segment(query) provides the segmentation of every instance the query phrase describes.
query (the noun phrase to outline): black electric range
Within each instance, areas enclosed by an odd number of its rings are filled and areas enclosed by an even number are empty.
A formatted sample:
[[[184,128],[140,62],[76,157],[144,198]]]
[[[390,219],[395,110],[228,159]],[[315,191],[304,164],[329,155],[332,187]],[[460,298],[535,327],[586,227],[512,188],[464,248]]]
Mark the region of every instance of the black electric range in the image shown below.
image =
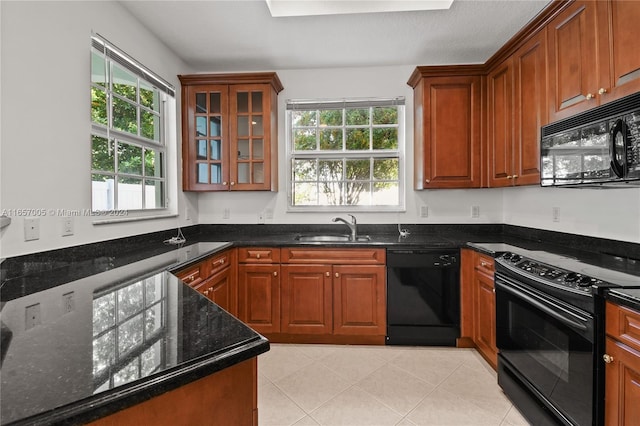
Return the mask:
[[[604,351],[604,295],[607,288],[640,288],[640,262],[619,257],[599,254],[580,254],[579,258],[570,255],[514,248],[497,255],[495,273],[496,311],[496,345],[498,349],[498,382],[505,392],[532,424],[598,425],[602,423],[604,416],[604,365],[602,359]]]

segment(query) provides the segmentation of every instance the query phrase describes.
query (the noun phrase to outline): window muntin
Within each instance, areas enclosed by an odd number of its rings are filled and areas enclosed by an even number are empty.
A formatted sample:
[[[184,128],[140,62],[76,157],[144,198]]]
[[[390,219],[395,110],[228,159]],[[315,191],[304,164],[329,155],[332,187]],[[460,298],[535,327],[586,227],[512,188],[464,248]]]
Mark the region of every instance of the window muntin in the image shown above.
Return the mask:
[[[174,90],[135,61],[100,37],[93,35],[92,40],[91,63],[91,151],[92,211],[167,209],[166,156],[166,146],[164,132],[164,103],[168,96],[174,96]]]
[[[376,100],[325,102],[289,101],[287,105],[288,113],[288,141],[290,176],[289,209],[295,211],[352,209],[356,207],[363,210],[403,210],[403,184],[401,180],[403,164],[404,112],[404,98],[390,100]]]

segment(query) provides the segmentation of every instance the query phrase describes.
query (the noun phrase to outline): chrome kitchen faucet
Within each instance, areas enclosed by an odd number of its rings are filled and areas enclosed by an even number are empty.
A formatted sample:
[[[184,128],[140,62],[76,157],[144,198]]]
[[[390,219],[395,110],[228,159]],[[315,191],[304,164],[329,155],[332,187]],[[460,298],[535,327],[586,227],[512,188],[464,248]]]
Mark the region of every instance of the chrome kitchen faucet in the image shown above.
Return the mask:
[[[340,217],[336,217],[331,220],[334,222],[342,222],[347,225],[350,229],[351,233],[351,241],[356,241],[357,239],[357,223],[356,218],[353,214],[349,214],[347,215],[351,217],[351,222],[350,222],[345,219]]]

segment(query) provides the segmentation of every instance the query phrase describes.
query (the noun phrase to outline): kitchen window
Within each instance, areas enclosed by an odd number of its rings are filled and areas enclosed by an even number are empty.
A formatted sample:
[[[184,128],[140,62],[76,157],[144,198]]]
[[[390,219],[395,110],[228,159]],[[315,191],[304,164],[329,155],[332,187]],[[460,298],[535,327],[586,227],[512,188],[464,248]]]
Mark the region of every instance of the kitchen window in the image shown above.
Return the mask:
[[[290,174],[288,193],[290,211],[354,211],[401,211],[404,207],[403,157],[404,151],[404,98],[388,99],[368,99],[329,101],[314,101],[292,100],[287,102],[288,159]]]
[[[93,34],[91,53],[91,165],[92,211],[129,210],[163,210],[167,208],[167,154],[164,128],[167,102],[175,102],[175,89],[145,67],[100,36]]]

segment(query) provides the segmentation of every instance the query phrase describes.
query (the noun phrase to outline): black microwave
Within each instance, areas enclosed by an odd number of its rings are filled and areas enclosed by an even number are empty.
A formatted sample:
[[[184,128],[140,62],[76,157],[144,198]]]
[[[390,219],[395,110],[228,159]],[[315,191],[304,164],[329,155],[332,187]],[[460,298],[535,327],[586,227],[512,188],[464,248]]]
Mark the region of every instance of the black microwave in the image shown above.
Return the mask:
[[[598,187],[619,186],[640,187],[640,92],[600,106],[571,117],[550,124],[541,128],[541,186],[585,186]]]

